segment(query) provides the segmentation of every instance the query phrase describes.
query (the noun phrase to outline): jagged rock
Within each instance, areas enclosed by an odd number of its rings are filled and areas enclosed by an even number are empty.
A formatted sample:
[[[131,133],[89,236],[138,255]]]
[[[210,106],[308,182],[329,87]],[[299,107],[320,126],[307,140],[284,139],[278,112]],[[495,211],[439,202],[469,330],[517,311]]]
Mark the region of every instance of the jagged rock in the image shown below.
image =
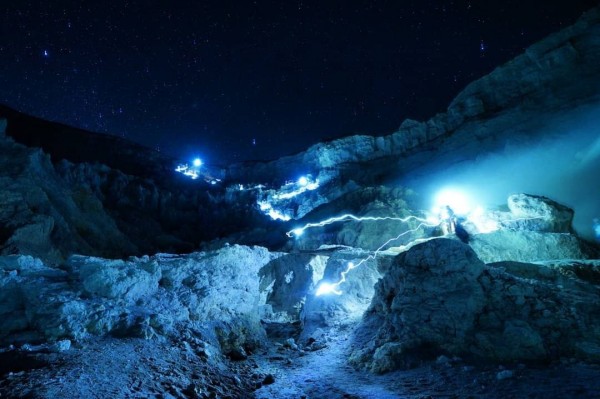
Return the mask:
[[[33,255],[52,262],[59,262],[73,252],[101,254],[108,256],[136,251],[134,245],[121,232],[99,202],[88,201],[84,204],[78,200],[81,196],[69,188],[56,173],[49,157],[39,150],[30,149],[15,143],[7,138],[0,138],[0,223],[0,254],[20,253]]]
[[[511,224],[512,228],[519,228],[532,231],[552,232],[561,233],[568,233],[572,231],[571,223],[572,223],[574,214],[573,210],[545,197],[523,194],[515,194],[508,197],[508,206],[515,219]]]
[[[599,277],[597,265],[585,270],[586,280],[573,273],[568,274],[569,285],[560,286],[548,281],[564,279],[560,275],[574,269],[563,265],[545,269],[544,266],[510,263],[508,269],[499,264],[485,265],[468,246],[456,240],[436,239],[419,245],[397,256],[389,272],[377,283],[375,295],[355,338],[360,349],[352,353],[352,362],[378,373],[412,366],[428,356],[435,356],[441,353],[500,361],[547,360],[562,356],[578,357],[589,360],[600,360],[600,340],[597,332],[600,328],[600,306],[596,284],[589,282]],[[577,270],[581,274],[581,265]],[[536,267],[541,269],[534,273]],[[525,273],[527,278],[520,277]]]
[[[288,254],[276,259],[260,270],[260,279],[261,303],[265,304],[261,311],[262,319],[270,322],[287,323],[299,321],[304,302],[308,293],[314,291],[316,284],[322,279],[328,257],[308,254]]]
[[[542,233],[534,231],[521,231],[499,230],[489,233],[472,235],[469,240],[469,244],[480,259],[486,263],[504,261],[532,262],[557,259],[589,259],[585,243],[575,235],[564,233]]]
[[[49,268],[36,258],[18,256],[0,257],[0,318],[0,343],[55,341],[61,339],[80,341],[95,335],[139,336],[146,338],[161,338],[192,325],[206,329],[225,350],[260,341],[264,334],[258,315],[260,301],[258,271],[279,255],[269,253],[266,249],[257,247],[230,246],[210,253],[196,253],[185,256],[158,255],[153,257],[133,258],[127,261],[73,256],[62,269]]]
[[[340,295],[333,294],[316,296],[316,291],[310,292],[303,307],[302,318],[304,324],[303,337],[309,337],[318,327],[347,325],[359,320],[371,301],[374,293],[374,285],[381,275],[378,270],[378,262],[367,252],[356,250],[341,250],[336,252],[329,257],[322,281],[317,286],[323,283],[334,283],[340,279],[341,273],[347,270],[350,262],[359,266],[349,271],[346,275],[346,280],[337,288],[344,293]]]

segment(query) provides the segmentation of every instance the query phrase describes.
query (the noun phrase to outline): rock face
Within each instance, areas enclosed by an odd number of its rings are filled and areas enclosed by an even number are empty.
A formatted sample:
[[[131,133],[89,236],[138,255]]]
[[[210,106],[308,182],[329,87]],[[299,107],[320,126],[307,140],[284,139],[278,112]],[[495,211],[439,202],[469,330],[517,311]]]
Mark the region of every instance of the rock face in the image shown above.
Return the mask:
[[[51,157],[39,149],[25,147],[0,134],[0,250],[0,254],[18,254],[31,255],[53,263],[59,263],[73,253],[106,257],[122,257],[167,251],[183,253],[198,249],[200,242],[241,230],[252,224],[259,226],[269,225],[260,215],[252,201],[229,200],[223,192],[172,180],[163,182],[137,176],[128,175],[104,165],[87,163],[74,164],[64,160],[53,163]]]
[[[468,246],[456,240],[436,239],[416,246],[396,258],[390,270],[376,286],[375,295],[356,336],[357,343],[365,348],[354,353],[351,361],[378,373],[412,366],[428,354],[432,356],[443,354],[488,359],[501,362],[531,360],[546,361],[563,355],[594,361],[600,360],[600,340],[597,332],[600,327],[600,303],[598,295],[599,266],[548,266],[512,263],[485,265]],[[560,281],[562,288],[556,288]]]
[[[588,251],[588,244],[574,235],[563,233],[541,233],[534,231],[520,231],[501,230],[489,233],[473,235],[468,242],[480,259],[486,263],[510,260],[510,261],[529,262],[562,259],[588,259],[595,251]]]
[[[234,165],[227,170],[228,175],[235,179],[258,181],[264,176],[284,180],[299,173],[311,173],[317,177],[321,171],[341,171],[342,176],[350,168],[358,181],[367,181],[376,177],[371,173],[360,173],[359,170],[365,163],[380,159],[390,169],[400,167],[406,171],[405,160],[400,158],[405,154],[422,150],[425,143],[443,139],[462,130],[470,130],[469,123],[501,114],[505,109],[525,108],[536,111],[562,106],[566,103],[583,103],[597,100],[597,88],[600,81],[600,42],[597,34],[600,29],[600,9],[595,8],[583,16],[576,24],[552,35],[527,49],[525,53],[469,85],[453,100],[446,113],[440,114],[426,122],[406,120],[397,132],[387,136],[377,137],[361,135],[348,137],[312,146],[307,151],[269,163],[250,165]],[[483,135],[496,135],[495,130],[487,128],[475,135],[478,139]],[[511,130],[503,133],[513,137],[520,132]],[[432,157],[445,150],[433,151],[430,147],[428,151]]]
[[[345,282],[339,285],[339,290],[343,293],[339,295],[331,295],[315,296],[316,290],[307,293],[302,313],[302,320],[304,324],[303,336],[309,336],[317,328],[349,325],[357,322],[368,307],[374,294],[374,285],[381,275],[379,271],[379,259],[376,260],[364,251],[348,249],[337,251],[328,259],[322,279],[317,286],[322,283],[334,283],[338,281],[342,273],[348,269],[350,262],[355,266],[361,264],[346,274]]]
[[[308,292],[314,291],[316,285],[323,277],[328,258],[327,256],[307,254],[287,254],[270,263],[260,271],[260,283],[261,293],[267,296],[260,301],[265,303],[262,313],[262,319],[269,322],[286,323],[300,322],[300,315]]]
[[[62,339],[81,341],[96,336],[112,335],[144,337],[150,339],[180,334],[182,330],[191,328],[204,331],[208,339],[219,345],[226,351],[245,345],[255,345],[265,336],[259,318],[259,270],[278,256],[258,247],[231,246],[211,253],[196,253],[184,256],[166,255],[130,259],[126,261],[74,256],[61,268],[48,267],[39,260],[28,256],[14,256],[0,257],[0,345],[54,341]]]
[[[574,214],[573,210],[554,201],[548,198],[524,194],[515,194],[508,197],[508,207],[516,219],[513,223],[513,226],[523,227],[527,230],[563,233],[568,233],[572,232],[572,223]]]
[[[70,190],[55,171],[48,156],[41,151],[27,148],[0,136],[0,216],[0,254],[20,253],[32,255],[54,262],[73,252],[100,254],[107,256],[113,256],[124,253],[133,253],[137,250],[128,237],[124,236],[113,220],[106,212],[99,200],[84,190]]]

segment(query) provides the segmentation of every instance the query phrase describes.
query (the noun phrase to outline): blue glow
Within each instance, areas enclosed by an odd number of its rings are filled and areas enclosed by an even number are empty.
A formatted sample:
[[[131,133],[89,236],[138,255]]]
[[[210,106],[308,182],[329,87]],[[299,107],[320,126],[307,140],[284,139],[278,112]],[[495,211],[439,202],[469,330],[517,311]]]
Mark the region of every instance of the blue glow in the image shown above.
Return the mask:
[[[198,167],[202,166],[202,160],[199,158],[195,158],[193,161],[193,165],[194,167]]]
[[[406,222],[410,220],[415,220],[424,223],[429,222],[434,225],[440,224],[438,220],[433,220],[435,221],[428,220],[414,216],[410,216],[402,218],[400,217],[361,217],[350,214],[345,214],[340,216],[331,218],[315,223],[308,223],[302,227],[296,228],[286,233],[287,237],[300,236],[306,229],[317,227],[323,227],[333,223],[351,220],[360,222],[365,221],[384,221],[389,220],[393,221]]]
[[[434,213],[439,212],[439,210],[448,206],[458,215],[468,215],[475,207],[472,203],[468,195],[463,190],[456,188],[445,188],[436,194],[434,208]]]
[[[342,292],[338,290],[337,290],[335,285],[327,282],[322,282],[319,286],[317,290],[315,295],[318,296],[330,294],[334,293],[341,296]]]
[[[390,243],[398,240],[402,237],[408,234],[416,231],[423,227],[435,227],[439,225],[439,223],[435,224],[430,224],[422,221],[417,227],[402,232],[398,235],[386,241],[371,254],[361,260],[357,263],[349,262],[345,271],[342,272],[340,278],[337,282],[332,284],[328,283],[322,283],[316,293],[317,296],[331,294],[341,295],[343,291],[339,290],[339,286],[346,281],[346,275],[352,270],[360,266],[366,262],[375,259],[381,251],[382,252]]]
[[[303,176],[298,179],[298,185],[302,186],[306,186],[309,182],[307,178],[308,177]]]

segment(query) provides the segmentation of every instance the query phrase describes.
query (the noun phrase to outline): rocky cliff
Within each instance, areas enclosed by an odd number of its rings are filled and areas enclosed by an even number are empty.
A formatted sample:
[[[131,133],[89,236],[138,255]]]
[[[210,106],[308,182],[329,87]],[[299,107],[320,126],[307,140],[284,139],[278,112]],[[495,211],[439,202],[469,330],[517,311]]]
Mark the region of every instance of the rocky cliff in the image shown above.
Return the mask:
[[[219,185],[199,183],[173,173],[172,160],[127,142],[53,124],[2,109],[0,123],[0,377],[0,395],[62,397],[71,389],[80,396],[136,397],[167,393],[174,397],[253,397],[309,396],[392,397],[406,394],[392,382],[369,375],[428,365],[471,362],[450,374],[459,384],[485,380],[488,369],[469,370],[484,365],[553,364],[582,364],[577,370],[593,370],[600,361],[600,251],[591,227],[599,215],[597,186],[583,183],[600,170],[600,149],[597,126],[600,101],[600,9],[596,7],[574,25],[529,48],[526,53],[466,87],[445,112],[426,122],[405,121],[397,133],[382,137],[354,136],[313,146],[305,152],[268,163],[230,166]],[[444,185],[464,185],[471,190],[442,190],[445,196],[432,195]],[[56,370],[55,386],[37,369]],[[364,382],[374,394],[360,394]],[[131,368],[132,361],[151,378]],[[101,393],[89,393],[89,385],[97,386]],[[348,370],[348,363],[369,373]],[[315,392],[313,386],[336,387]],[[81,383],[81,375],[95,384]]]

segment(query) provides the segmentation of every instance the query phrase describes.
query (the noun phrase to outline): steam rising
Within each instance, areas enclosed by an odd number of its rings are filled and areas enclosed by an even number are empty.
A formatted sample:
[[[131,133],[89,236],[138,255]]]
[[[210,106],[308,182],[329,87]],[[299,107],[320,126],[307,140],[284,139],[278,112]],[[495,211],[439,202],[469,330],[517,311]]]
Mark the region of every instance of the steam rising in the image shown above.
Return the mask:
[[[478,202],[491,206],[504,205],[509,194],[522,193],[542,195],[573,208],[575,212],[574,227],[577,233],[589,239],[600,239],[600,108],[597,104],[592,112],[571,114],[567,115],[571,123],[566,122],[566,118],[563,114],[561,123],[546,124],[546,130],[542,134],[531,132],[530,136],[522,139],[530,144],[507,144],[502,151],[480,156],[476,160],[447,168],[429,178],[426,186],[421,188],[426,195],[434,193],[437,187],[449,185],[463,187],[476,196]],[[536,143],[532,137],[544,137]]]

